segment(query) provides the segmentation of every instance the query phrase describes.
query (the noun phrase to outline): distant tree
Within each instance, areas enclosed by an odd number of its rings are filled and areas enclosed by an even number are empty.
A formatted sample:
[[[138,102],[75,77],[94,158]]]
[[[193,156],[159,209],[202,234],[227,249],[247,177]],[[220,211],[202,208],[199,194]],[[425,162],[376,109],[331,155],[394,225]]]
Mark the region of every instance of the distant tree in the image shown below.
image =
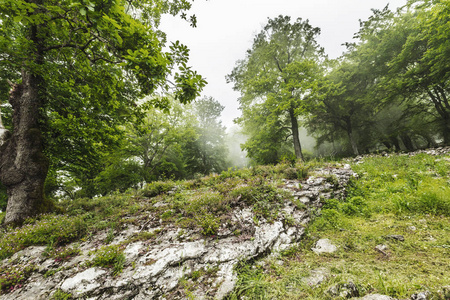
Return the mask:
[[[448,100],[448,68],[445,64],[446,41],[443,37],[447,29],[441,20],[448,20],[448,5],[439,2],[423,1],[411,1],[410,6],[396,13],[389,10],[387,6],[381,10],[373,10],[373,15],[366,21],[361,22],[361,28],[355,36],[359,41],[348,45],[348,50],[331,69],[320,85],[320,92],[310,99],[309,129],[319,138],[319,142],[331,141],[342,139],[344,131],[354,154],[386,147],[398,150],[403,149],[411,151],[419,147],[432,146],[436,144],[437,132],[448,144],[448,122],[450,115]]]
[[[401,51],[389,62],[390,72],[386,78],[387,86],[405,97],[412,99],[421,99],[427,102],[439,126],[444,144],[450,144],[450,46],[449,42],[450,32],[450,4],[446,1],[421,1],[409,1],[409,9],[398,17],[392,31],[401,32],[408,28],[410,33],[404,41]]]
[[[217,100],[211,97],[204,97],[197,100],[193,104],[193,111],[197,119],[197,125],[195,129],[198,138],[187,144],[184,152],[186,157],[186,167],[188,172],[192,174],[208,174],[212,172],[220,173],[222,171],[227,169],[229,165],[228,158],[228,149],[225,143],[226,129],[219,119],[224,108]]]
[[[0,150],[0,180],[7,190],[8,200],[5,223],[20,222],[29,216],[48,211],[53,205],[43,197],[44,185],[49,165],[49,157],[53,161],[59,158],[61,165],[78,164],[86,160],[90,161],[109,144],[116,142],[117,125],[132,114],[137,98],[154,93],[158,87],[166,91],[169,87],[167,77],[174,73],[174,96],[183,103],[194,99],[205,82],[202,78],[186,66],[189,49],[178,43],[172,44],[169,52],[162,51],[164,36],[156,29],[162,13],[181,13],[190,8],[190,1],[136,1],[114,0],[110,1],[94,0],[89,1],[71,0],[58,1],[50,0],[5,0],[0,3],[0,80],[2,87],[8,80],[10,84],[8,99],[12,109],[11,124],[4,124],[9,131]],[[180,71],[175,72],[176,65]]]
[[[291,137],[295,155],[298,159],[303,159],[299,133],[298,117],[304,113],[304,98],[311,94],[315,86],[316,76],[321,72],[318,64],[322,57],[323,49],[317,44],[316,39],[320,33],[320,29],[309,24],[308,20],[304,21],[300,18],[291,24],[291,18],[287,16],[280,16],[274,19],[269,19],[267,24],[261,32],[254,39],[252,48],[247,51],[246,59],[238,61],[232,72],[228,77],[228,81],[234,83],[234,89],[241,92],[241,96],[239,100],[243,116],[235,121],[244,128],[249,137],[248,141],[243,145],[251,157],[254,149],[250,149],[250,145],[255,144],[262,146],[261,151],[268,147],[273,149],[281,147],[280,141]],[[275,126],[274,139],[265,139],[270,140],[277,144],[262,144],[264,132],[255,133],[251,128],[261,127],[265,123],[264,129]],[[253,124],[255,114],[259,117],[259,125]],[[269,151],[271,156],[276,155],[274,151]],[[260,118],[265,116],[265,122]]]
[[[374,83],[374,78],[371,74],[370,70],[365,69],[357,62],[342,59],[340,63],[334,66],[333,70],[321,82],[319,92],[309,99],[308,104],[308,126],[311,133],[318,137],[320,142],[328,141],[332,142],[338,137],[342,137],[341,132],[346,135],[354,155],[359,155],[358,142],[357,134],[361,127],[370,125],[373,115],[375,106],[371,98],[368,99],[368,92],[370,88]]]
[[[128,126],[127,133],[128,144],[123,151],[127,157],[137,158],[140,162],[143,169],[144,179],[147,181],[157,180],[164,170],[161,167],[162,164],[169,166],[174,157],[179,156],[183,156],[181,148],[185,148],[187,143],[191,142],[197,139],[198,135],[195,130],[196,123],[195,116],[192,112],[190,107],[185,107],[173,100],[169,104],[169,111],[156,108],[150,108],[146,113],[143,119]],[[169,177],[184,167],[184,158],[181,157],[180,162],[174,165],[179,167],[170,167],[171,171],[169,169],[165,170],[165,176]],[[181,173],[175,177],[183,177]]]

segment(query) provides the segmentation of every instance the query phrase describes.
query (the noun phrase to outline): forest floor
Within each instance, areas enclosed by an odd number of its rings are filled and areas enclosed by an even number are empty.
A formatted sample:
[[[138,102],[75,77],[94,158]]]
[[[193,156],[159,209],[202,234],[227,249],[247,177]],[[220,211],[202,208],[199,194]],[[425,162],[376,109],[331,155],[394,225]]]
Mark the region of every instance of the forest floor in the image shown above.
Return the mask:
[[[217,239],[223,224],[230,224],[231,235],[245,239],[250,234],[234,226],[228,214],[240,204],[250,208],[254,215],[252,222],[272,222],[280,216],[280,204],[286,196],[277,187],[288,179],[304,179],[316,168],[326,165],[349,165],[359,175],[347,187],[347,197],[342,200],[335,199],[323,200],[321,205],[308,207],[292,199],[298,209],[307,210],[312,219],[298,243],[280,253],[241,263],[235,269],[238,275],[236,286],[227,299],[337,299],[354,298],[372,294],[381,294],[398,299],[450,299],[450,148],[411,154],[372,155],[334,162],[316,160],[305,163],[286,163],[275,166],[261,166],[240,170],[230,170],[219,175],[181,182],[157,182],[149,184],[142,190],[132,190],[94,199],[65,200],[58,202],[65,214],[45,215],[30,219],[21,228],[3,227],[0,231],[0,259],[4,260],[0,268],[0,296],[19,291],[39,269],[39,265],[14,265],[8,260],[17,253],[32,245],[43,245],[42,260],[52,260],[52,268],[40,271],[47,279],[65,272],[64,264],[81,253],[80,247],[74,245],[91,242],[100,232],[102,248],[89,254],[86,267],[110,268],[112,276],[120,275],[125,268],[135,268],[125,260],[123,249],[135,242],[156,243],[165,230],[148,232],[143,228],[155,226],[179,227],[179,238],[191,230],[199,239],[212,240]],[[317,242],[326,239],[337,248],[329,253],[316,253]],[[114,244],[123,229],[132,225],[141,229],[118,244]],[[71,295],[59,290],[52,293],[52,299],[71,299]],[[186,291],[182,294],[189,298],[189,286],[185,285]],[[199,273],[193,272],[189,282]]]
[[[368,156],[348,161],[359,177],[349,188],[346,201],[327,200],[307,230],[305,237],[299,244],[279,257],[266,258],[259,262],[243,265],[239,272],[239,282],[231,299],[343,299],[373,294],[387,295],[396,299],[450,299],[450,153],[439,155],[434,151],[411,155],[400,155]],[[338,248],[332,253],[317,254],[312,249],[319,239],[327,239]]]

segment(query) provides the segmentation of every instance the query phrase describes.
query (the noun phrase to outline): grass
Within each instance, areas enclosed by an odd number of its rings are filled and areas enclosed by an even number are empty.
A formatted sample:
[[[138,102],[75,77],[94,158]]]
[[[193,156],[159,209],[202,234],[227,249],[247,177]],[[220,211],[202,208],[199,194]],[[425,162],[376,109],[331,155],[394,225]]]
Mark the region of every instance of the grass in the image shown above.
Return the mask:
[[[371,293],[378,293],[401,299],[409,298],[412,294],[422,291],[431,291],[431,299],[450,299],[449,294],[443,290],[449,284],[450,268],[450,155],[435,157],[422,154],[413,157],[403,156],[365,158],[363,163],[353,164],[352,168],[360,175],[359,180],[352,181],[346,201],[331,200],[327,201],[308,228],[304,239],[300,244],[287,251],[283,251],[281,258],[264,259],[258,264],[248,264],[238,268],[239,278],[237,287],[230,299],[330,299],[340,296],[332,294],[333,287],[336,291],[345,284],[353,282],[361,296]],[[318,255],[310,250],[319,238],[328,238],[340,248],[335,254]],[[325,280],[317,286],[309,286],[305,279],[317,268],[324,268],[327,274]],[[405,240],[401,241],[389,238],[389,235],[402,235]],[[386,249],[381,252],[375,249],[379,245],[385,245]]]
[[[307,229],[304,239],[297,245],[282,252],[278,258],[267,258],[256,264],[241,264],[237,270],[239,274],[237,286],[230,299],[329,299],[336,290],[340,293],[350,281],[354,283],[359,294],[379,293],[398,298],[406,298],[419,291],[431,291],[433,299],[446,299],[442,288],[449,284],[450,246],[450,155],[438,157],[421,154],[413,157],[401,156],[364,158],[364,162],[351,165],[360,177],[350,183],[347,200],[343,201],[333,199],[326,201],[321,209],[311,211],[315,218]],[[79,253],[77,249],[66,245],[73,242],[83,242],[99,231],[108,231],[105,244],[113,242],[116,232],[126,224],[143,225],[151,215],[162,226],[182,227],[182,232],[193,230],[206,237],[214,238],[223,225],[236,235],[242,234],[239,224],[233,224],[230,213],[236,207],[250,207],[256,215],[253,221],[256,225],[262,219],[273,222],[279,214],[282,202],[289,197],[277,188],[282,179],[299,179],[313,173],[315,167],[324,166],[322,161],[312,161],[306,164],[287,162],[274,166],[262,166],[239,170],[229,170],[221,174],[188,181],[153,182],[140,191],[133,190],[93,199],[78,199],[59,203],[66,214],[60,215],[43,215],[28,220],[24,226],[18,228],[4,227],[0,230],[0,259],[8,258],[18,251],[32,245],[47,245],[47,255],[61,262]],[[151,232],[143,231],[118,245],[105,245],[95,252],[89,264],[110,269],[113,274],[118,275],[124,266],[123,249],[127,243],[140,240],[155,241],[162,230]],[[34,269],[14,265],[0,275],[1,288],[3,292],[20,287]],[[319,238],[328,238],[340,248],[337,253],[319,256],[310,250]],[[318,268],[326,269],[326,279],[317,286],[311,286],[305,279]],[[186,281],[187,286],[195,283],[206,274],[194,272]],[[389,238],[389,235],[403,235],[404,241]],[[55,294],[56,299],[68,299],[71,295]],[[334,184],[336,178],[331,177],[326,180]],[[384,245],[384,250],[376,250],[377,245]],[[296,203],[300,208],[307,209],[302,203]],[[288,218],[286,222],[296,223]]]

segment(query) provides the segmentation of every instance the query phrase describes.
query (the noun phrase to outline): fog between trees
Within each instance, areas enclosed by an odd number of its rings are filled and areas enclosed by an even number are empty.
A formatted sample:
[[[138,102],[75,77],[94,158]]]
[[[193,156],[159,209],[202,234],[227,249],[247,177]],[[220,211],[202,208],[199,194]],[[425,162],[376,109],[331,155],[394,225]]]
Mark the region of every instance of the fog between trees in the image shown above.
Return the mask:
[[[450,143],[449,67],[450,63],[450,6],[448,1],[409,1],[407,6],[395,12],[386,9],[374,10],[370,18],[364,21],[343,56],[334,60],[327,59],[326,51],[316,42],[321,30],[306,20],[280,16],[270,20],[255,37],[252,46],[235,65],[227,79],[242,96],[238,99],[242,113],[235,121],[239,127],[226,129],[219,120],[223,108],[215,98],[198,96],[207,81],[188,66],[188,48],[177,42],[169,45],[163,34],[156,29],[162,13],[179,14],[194,25],[197,19],[186,14],[192,4],[188,1],[167,1],[164,7],[112,1],[105,6],[92,0],[88,7],[77,1],[67,1],[58,6],[46,1],[8,1],[0,4],[2,36],[0,42],[1,130],[3,134],[0,156],[1,208],[10,207],[6,222],[19,222],[27,216],[53,210],[52,197],[91,197],[140,186],[146,182],[169,179],[192,179],[231,168],[257,164],[274,164],[283,160],[308,159],[315,156],[344,156],[379,151],[406,151]]]

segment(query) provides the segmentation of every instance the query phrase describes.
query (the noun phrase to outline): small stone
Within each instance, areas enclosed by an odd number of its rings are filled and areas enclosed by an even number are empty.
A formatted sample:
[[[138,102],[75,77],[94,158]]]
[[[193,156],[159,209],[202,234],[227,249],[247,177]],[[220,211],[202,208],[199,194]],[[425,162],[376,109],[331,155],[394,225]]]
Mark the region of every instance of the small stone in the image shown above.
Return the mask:
[[[392,239],[400,241],[404,241],[405,239],[403,235],[388,235],[387,234],[386,239]]]
[[[427,291],[423,292],[417,293],[411,296],[411,300],[427,300],[429,295],[430,295],[430,292]]]
[[[418,229],[414,226],[410,226],[409,225],[408,230],[412,231],[416,231]]]
[[[333,297],[348,298],[358,297],[359,296],[359,292],[356,286],[353,282],[349,281],[348,283],[335,285],[326,292]]]
[[[303,203],[306,204],[310,202],[310,198],[305,196],[301,197],[300,196],[298,200]]]
[[[323,268],[317,268],[319,269],[315,269],[310,272],[310,276],[308,277],[303,278],[302,281],[309,286],[314,287],[319,285],[328,278],[329,274],[327,269]]]
[[[387,250],[388,248],[388,246],[383,244],[379,244],[381,245],[378,245],[374,248],[378,251],[383,252]]]
[[[321,239],[316,243],[315,248],[311,248],[313,249],[311,250],[317,254],[326,253],[333,253],[337,251],[337,248],[334,244],[333,245],[329,239]]]
[[[391,297],[386,295],[376,294],[369,294],[371,295],[367,295],[361,298],[361,300],[393,300],[395,299]]]

